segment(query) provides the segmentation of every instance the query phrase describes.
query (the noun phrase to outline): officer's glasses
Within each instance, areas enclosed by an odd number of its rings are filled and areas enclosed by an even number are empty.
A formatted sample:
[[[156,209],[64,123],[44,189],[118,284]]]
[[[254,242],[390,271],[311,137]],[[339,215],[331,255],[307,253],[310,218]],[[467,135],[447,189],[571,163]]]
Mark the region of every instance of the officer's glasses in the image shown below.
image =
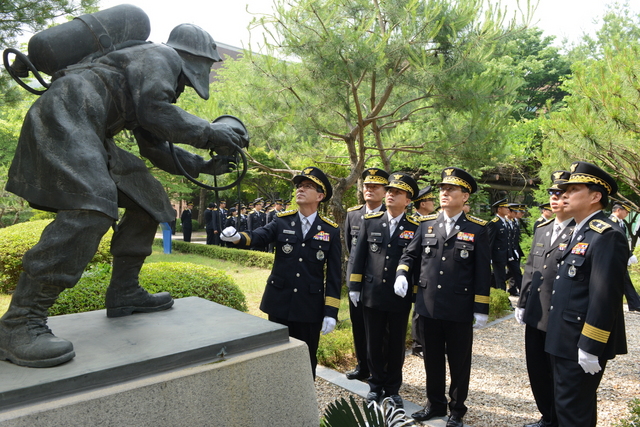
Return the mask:
[[[549,197],[550,196],[554,196],[558,197],[562,196],[565,192],[564,190],[548,190]]]
[[[318,191],[317,187],[313,184],[309,183],[300,183],[302,184],[297,184],[296,187],[298,189],[302,188],[303,190],[307,190],[311,189],[317,191]]]

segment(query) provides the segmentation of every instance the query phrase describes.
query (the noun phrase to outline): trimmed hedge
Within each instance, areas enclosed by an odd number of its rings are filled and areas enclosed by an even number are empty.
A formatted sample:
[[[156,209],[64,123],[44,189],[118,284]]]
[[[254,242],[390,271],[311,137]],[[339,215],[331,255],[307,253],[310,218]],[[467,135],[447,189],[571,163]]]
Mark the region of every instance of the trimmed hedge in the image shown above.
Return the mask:
[[[501,289],[491,288],[490,291],[490,295],[489,316],[492,318],[499,318],[505,315],[505,312],[510,312],[512,307],[511,303],[509,299],[509,293]]]
[[[0,229],[0,293],[8,293],[14,290],[20,275],[23,270],[22,265],[22,259],[26,251],[35,245],[39,240],[43,230],[53,220],[43,220],[29,221]],[[100,263],[111,263],[113,258],[110,252],[110,242],[114,231],[111,228],[103,237],[96,253],[90,263],[90,265]]]
[[[235,248],[230,248],[213,245],[207,245],[184,242],[180,240],[172,240],[172,249],[182,253],[195,254],[211,258],[224,260],[236,263],[246,267],[257,267],[267,269],[271,269],[274,261],[274,254],[263,252],[247,250]],[[155,239],[154,246],[163,248],[163,239]]]
[[[197,296],[244,312],[248,311],[245,296],[232,279],[226,272],[210,267],[189,263],[174,263],[163,262],[144,264],[140,273],[139,280],[141,286],[151,293],[155,293],[165,291],[170,292],[173,298],[182,298],[192,296]],[[104,309],[104,301],[111,274],[111,264],[100,264],[88,269],[75,287],[64,291],[49,311],[49,315],[55,315],[75,313]]]

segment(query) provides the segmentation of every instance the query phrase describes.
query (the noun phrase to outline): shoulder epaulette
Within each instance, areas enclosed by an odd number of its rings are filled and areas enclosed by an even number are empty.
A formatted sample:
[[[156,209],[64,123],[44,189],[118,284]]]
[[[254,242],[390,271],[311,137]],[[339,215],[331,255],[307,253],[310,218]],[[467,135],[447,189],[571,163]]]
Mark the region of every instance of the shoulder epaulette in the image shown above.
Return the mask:
[[[551,219],[547,220],[537,225],[536,228],[539,228],[547,225],[554,221],[554,219]]]
[[[364,215],[364,219],[366,219],[377,218],[382,216],[386,213],[385,212],[379,211],[380,212],[376,212],[367,214]]]
[[[362,203],[361,205],[357,205],[347,209],[347,212],[350,212],[361,209],[364,205]]]
[[[595,220],[590,221],[589,226],[591,229],[599,233],[603,233],[606,229],[611,228],[611,225],[603,221],[598,219],[593,219]]]
[[[336,223],[330,219],[326,217],[322,216],[320,216],[321,219],[328,224],[335,228],[337,228],[339,227],[337,223]]]
[[[469,215],[466,215],[466,218],[470,221],[479,225],[484,226],[487,224],[487,221],[480,218]]]
[[[282,212],[276,214],[277,217],[282,217],[289,216],[293,214],[295,214],[299,211],[296,209],[292,209],[294,210],[290,210]]]
[[[500,218],[497,216],[496,216],[490,221],[494,223],[500,221]]]
[[[438,218],[438,214],[431,214],[426,216],[425,216],[418,219],[419,222],[423,222],[429,220],[434,220]]]
[[[609,218],[612,222],[616,223],[619,222],[619,217],[618,219],[615,215],[611,215]]]
[[[407,216],[407,221],[415,225],[419,225],[419,222],[415,219],[411,217]]]

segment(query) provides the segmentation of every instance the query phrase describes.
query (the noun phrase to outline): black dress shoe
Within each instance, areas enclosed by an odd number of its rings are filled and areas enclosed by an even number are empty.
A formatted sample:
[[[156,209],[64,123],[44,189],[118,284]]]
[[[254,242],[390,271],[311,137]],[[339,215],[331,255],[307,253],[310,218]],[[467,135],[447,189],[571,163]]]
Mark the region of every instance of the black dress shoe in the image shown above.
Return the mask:
[[[376,403],[380,403],[382,397],[382,393],[378,392],[374,392],[372,391],[367,394],[366,401],[367,404],[372,403],[370,402],[375,401]]]
[[[422,349],[418,349],[414,348],[413,350],[412,348],[412,355],[417,356],[421,358],[425,358],[424,357]]]
[[[545,427],[546,424],[545,423],[542,417],[541,419],[534,423],[530,424],[527,424],[523,426],[525,427]]]
[[[347,379],[352,380],[365,380],[369,378],[370,374],[361,370],[357,369],[352,370],[354,371],[350,371],[346,373],[346,375]]]
[[[438,411],[430,407],[428,408],[424,408],[423,410],[416,412],[411,415],[412,418],[418,421],[425,421],[435,417],[442,417],[447,415],[446,409]]]
[[[463,427],[464,423],[463,425],[462,417],[454,416],[450,416],[448,421],[447,422],[446,427]]]
[[[402,399],[399,395],[395,394],[387,396],[393,401],[396,408],[404,408],[403,400]]]

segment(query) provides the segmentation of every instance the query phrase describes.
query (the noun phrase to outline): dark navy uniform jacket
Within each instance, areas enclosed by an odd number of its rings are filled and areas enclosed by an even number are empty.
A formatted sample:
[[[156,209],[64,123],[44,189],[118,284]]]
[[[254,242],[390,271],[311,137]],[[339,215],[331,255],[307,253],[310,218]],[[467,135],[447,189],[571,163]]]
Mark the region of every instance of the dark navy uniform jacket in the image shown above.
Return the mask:
[[[473,322],[473,313],[488,314],[490,297],[490,254],[489,237],[485,226],[487,222],[478,218],[468,215],[463,212],[449,235],[445,235],[444,214],[440,213],[423,218],[413,240],[400,260],[396,274],[411,277],[409,271],[413,268],[420,268],[415,310],[419,315],[434,319],[461,322]]]
[[[535,231],[529,255],[525,267],[522,283],[521,293],[517,306],[525,309],[523,321],[528,325],[542,331],[547,331],[548,316],[554,282],[561,256],[566,252],[568,243],[571,238],[575,221],[571,221],[562,231],[555,241],[551,243],[551,239],[555,221],[552,219],[538,225]]]
[[[400,258],[411,241],[419,224],[413,219],[404,214],[399,221],[392,236],[389,235],[389,221],[387,212],[379,212],[365,215],[361,230],[354,250],[352,250],[353,260],[348,290],[361,292],[361,300],[365,306],[379,310],[396,312],[409,311],[412,303],[412,279],[408,277],[409,288],[406,297],[401,297],[395,294],[394,287],[397,266]]]
[[[617,354],[623,354],[627,351],[622,302],[624,280],[629,254],[627,241],[617,227],[600,211],[580,230],[574,230],[574,238],[560,258],[560,263],[553,287],[545,347],[545,351],[555,356],[577,361],[578,348],[604,359],[612,359]]]
[[[252,210],[248,217],[248,230],[254,230],[267,224],[267,216],[264,212]]]
[[[303,238],[298,210],[291,210],[277,214],[275,219],[265,226],[252,231],[242,232],[239,246],[250,246],[263,247],[271,243],[275,244],[274,264],[266,285],[260,308],[264,312],[272,316],[294,322],[321,322],[325,316],[336,318],[340,302],[342,250],[338,225],[332,221],[318,214],[307,235]]]
[[[366,210],[366,205],[363,204],[352,207],[348,209],[344,225],[344,237],[346,244],[347,251],[349,252],[346,275],[346,283],[348,284],[350,279],[352,263],[353,263],[354,249],[357,243]],[[379,212],[383,212],[387,209],[384,204],[382,204]]]
[[[509,258],[513,256],[509,251],[510,230],[503,220],[497,215],[489,222],[487,226],[490,237],[491,255],[491,259],[495,262],[506,264]]]

